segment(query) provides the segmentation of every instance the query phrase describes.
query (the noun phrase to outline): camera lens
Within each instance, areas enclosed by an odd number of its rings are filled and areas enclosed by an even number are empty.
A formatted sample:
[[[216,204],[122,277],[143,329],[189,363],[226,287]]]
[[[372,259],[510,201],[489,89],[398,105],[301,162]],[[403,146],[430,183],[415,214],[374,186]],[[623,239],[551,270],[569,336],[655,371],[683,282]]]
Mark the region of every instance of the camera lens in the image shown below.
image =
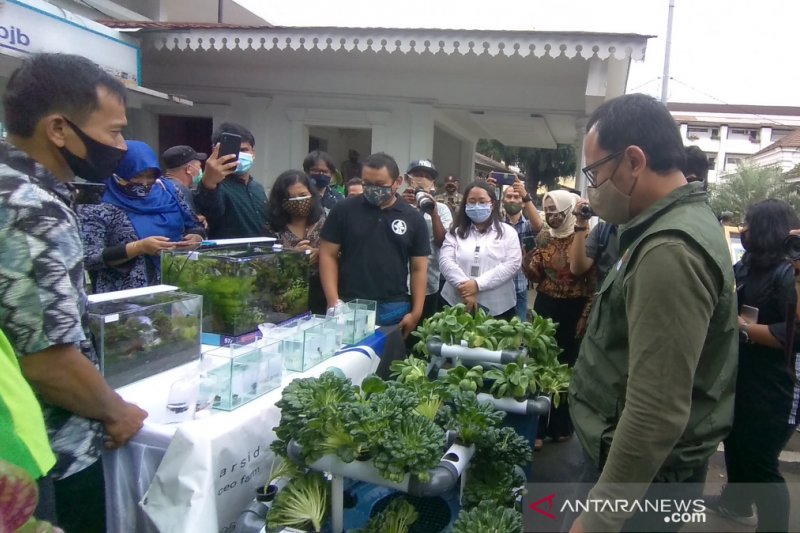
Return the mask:
[[[416,193],[416,198],[417,206],[421,211],[426,212],[432,212],[435,207],[435,202],[425,192],[420,189]]]
[[[784,241],[784,251],[788,258],[794,261],[800,260],[800,235],[789,235]]]
[[[590,205],[582,205],[579,209],[579,214],[581,218],[588,219],[592,218],[595,214]]]

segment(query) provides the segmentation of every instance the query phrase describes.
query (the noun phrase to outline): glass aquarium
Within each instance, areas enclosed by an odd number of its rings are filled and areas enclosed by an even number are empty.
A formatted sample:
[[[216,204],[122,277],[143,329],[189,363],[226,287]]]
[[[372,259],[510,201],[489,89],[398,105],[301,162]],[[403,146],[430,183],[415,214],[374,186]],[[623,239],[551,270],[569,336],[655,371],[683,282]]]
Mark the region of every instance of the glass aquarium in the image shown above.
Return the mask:
[[[283,357],[279,342],[261,342],[252,344],[221,347],[207,352],[203,356],[204,380],[211,387],[214,409],[230,411],[280,386],[283,372]]]
[[[361,299],[349,301],[346,305],[355,312],[354,319],[354,333],[353,342],[356,343],[373,334],[375,330],[377,303],[376,301]]]
[[[102,301],[90,301],[88,309],[90,326],[100,361],[102,372],[109,384],[115,388],[137,381],[189,362],[198,360],[200,356],[200,337],[202,314],[202,297],[175,291],[126,296],[130,291],[98,295]]]
[[[202,295],[204,315],[203,332],[222,336],[223,340],[215,344],[243,343],[238,337],[257,331],[259,323],[279,323],[308,312],[309,270],[310,266],[309,255],[303,252],[291,250],[273,250],[272,244],[245,244],[240,245],[204,247],[196,251],[172,251],[162,253],[162,282],[180,287],[184,291]]]

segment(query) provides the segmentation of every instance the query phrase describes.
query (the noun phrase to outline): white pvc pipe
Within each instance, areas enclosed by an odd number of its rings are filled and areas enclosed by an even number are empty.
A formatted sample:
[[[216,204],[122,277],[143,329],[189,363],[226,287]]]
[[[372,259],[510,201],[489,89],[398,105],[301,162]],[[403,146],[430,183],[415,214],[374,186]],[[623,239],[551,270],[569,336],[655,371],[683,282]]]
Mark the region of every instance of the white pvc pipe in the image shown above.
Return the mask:
[[[335,476],[343,476],[348,478],[371,483],[377,485],[395,489],[403,492],[407,492],[410,477],[409,473],[405,475],[401,483],[396,483],[388,480],[379,475],[371,461],[355,461],[348,463],[343,462],[335,454],[329,454],[322,457],[309,466],[311,469],[316,471],[327,472]]]
[[[477,396],[478,401],[492,403],[497,409],[508,413],[521,414],[526,414],[528,404],[527,400],[519,401],[512,398],[502,398],[498,399],[487,393],[479,393]]]
[[[471,445],[468,447],[454,443],[445,453],[442,460],[449,462],[456,468],[459,476],[463,473],[474,454],[475,450],[475,446]]]
[[[483,348],[467,348],[459,346],[442,344],[441,353],[442,357],[457,358],[469,361],[494,363],[501,364],[502,358],[502,351],[493,351]]]
[[[344,530],[343,523],[344,504],[343,499],[343,477],[339,475],[333,475],[331,482],[331,523],[333,533],[343,533]]]

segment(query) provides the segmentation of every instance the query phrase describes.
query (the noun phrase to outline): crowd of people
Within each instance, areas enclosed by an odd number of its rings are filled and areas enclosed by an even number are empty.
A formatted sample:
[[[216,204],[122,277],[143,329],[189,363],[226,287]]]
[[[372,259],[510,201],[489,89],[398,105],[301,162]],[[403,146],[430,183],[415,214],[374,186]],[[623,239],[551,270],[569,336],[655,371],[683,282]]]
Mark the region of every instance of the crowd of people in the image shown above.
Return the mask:
[[[0,344],[4,380],[17,380],[0,391],[0,403],[25,414],[24,428],[1,423],[17,458],[40,483],[39,517],[59,523],[68,531],[102,531],[104,519],[100,449],[121,447],[141,428],[147,413],[119,397],[102,378],[86,322],[85,267],[96,293],[158,284],[162,251],[196,247],[205,239],[272,236],[285,247],[309,252],[311,265],[309,306],[313,313],[325,313],[354,298],[376,300],[378,325],[397,325],[405,336],[444,305],[462,304],[498,318],[529,320],[529,282],[537,284],[533,311],[558,323],[559,360],[574,368],[568,398],[541,420],[535,448],[577,435],[585,453],[582,481],[593,484],[591,498],[624,499],[644,497],[650,482],[704,482],[710,456],[724,440],[729,483],[715,506],[722,514],[742,520],[758,520],[760,531],[786,531],[790,502],[777,460],[798,421],[797,351],[798,265],[787,259],[783,242],[790,233],[800,234],[800,219],[786,203],[773,198],[750,207],[741,230],[746,254],[734,267],[720,224],[706,201],[706,166],[685,148],[668,109],[650,97],[629,94],[601,105],[589,119],[584,149],[589,201],[566,189],[545,193],[540,209],[518,175],[507,185],[491,176],[461,185],[457,176],[441,177],[430,159],[414,160],[402,174],[394,157],[378,152],[362,159],[354,150],[339,170],[329,154],[316,150],[274,179],[269,194],[252,174],[257,140],[243,124],[223,123],[213,133],[207,155],[185,145],[168,148],[159,158],[146,143],[124,139],[125,91],[119,82],[83,57],[41,54],[26,61],[10,79],[3,100],[8,138],[0,143]],[[587,511],[574,518],[571,531],[651,530],[645,515]],[[76,176],[106,186],[99,204],[75,206],[69,184]],[[238,154],[220,154],[224,135],[241,138]],[[742,483],[763,483],[764,490],[741,490]]]

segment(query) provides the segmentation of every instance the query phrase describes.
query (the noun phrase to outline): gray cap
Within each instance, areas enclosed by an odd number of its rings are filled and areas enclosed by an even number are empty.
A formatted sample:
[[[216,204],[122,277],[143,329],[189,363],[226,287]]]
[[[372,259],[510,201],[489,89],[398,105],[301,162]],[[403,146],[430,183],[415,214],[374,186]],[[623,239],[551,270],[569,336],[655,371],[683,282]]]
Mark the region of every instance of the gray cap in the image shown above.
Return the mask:
[[[413,172],[417,170],[423,170],[430,174],[435,181],[439,174],[434,165],[430,160],[424,159],[422,160],[416,160],[411,162],[406,172],[407,174],[411,174]]]

